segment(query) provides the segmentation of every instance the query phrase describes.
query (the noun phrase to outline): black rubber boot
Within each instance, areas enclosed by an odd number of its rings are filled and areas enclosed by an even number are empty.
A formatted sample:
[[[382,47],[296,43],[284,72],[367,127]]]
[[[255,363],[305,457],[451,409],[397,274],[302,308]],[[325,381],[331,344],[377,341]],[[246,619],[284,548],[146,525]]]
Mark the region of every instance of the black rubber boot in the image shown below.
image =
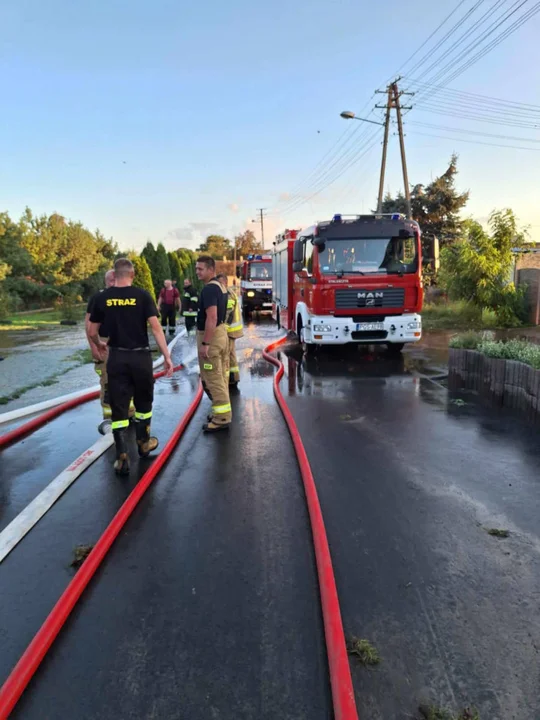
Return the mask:
[[[146,457],[154,450],[158,447],[159,443],[158,438],[150,436],[150,420],[141,420],[135,425],[139,457]]]
[[[130,467],[127,449],[127,428],[121,428],[121,429],[113,431],[116,449],[116,459],[114,463],[114,468],[117,475],[128,475],[130,471]]]

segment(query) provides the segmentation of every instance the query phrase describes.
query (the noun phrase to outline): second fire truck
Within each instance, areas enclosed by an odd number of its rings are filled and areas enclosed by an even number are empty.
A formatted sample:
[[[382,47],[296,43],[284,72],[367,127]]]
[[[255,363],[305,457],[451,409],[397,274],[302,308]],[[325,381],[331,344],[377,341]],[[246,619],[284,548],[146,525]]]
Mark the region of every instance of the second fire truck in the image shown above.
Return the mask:
[[[250,255],[237,267],[237,277],[241,280],[240,285],[242,304],[242,308],[244,317],[255,311],[270,311],[272,306],[272,255]]]

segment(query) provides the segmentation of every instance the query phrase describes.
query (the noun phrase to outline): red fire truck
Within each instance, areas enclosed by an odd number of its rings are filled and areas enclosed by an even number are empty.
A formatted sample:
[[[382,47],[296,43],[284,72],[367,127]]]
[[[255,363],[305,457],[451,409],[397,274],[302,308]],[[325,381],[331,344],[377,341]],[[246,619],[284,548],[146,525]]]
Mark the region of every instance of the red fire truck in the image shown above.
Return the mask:
[[[423,299],[421,234],[418,224],[399,214],[379,215],[334,216],[331,221],[322,222],[301,231],[286,231],[274,242],[272,313],[278,325],[295,332],[308,353],[318,346],[350,343],[386,343],[391,350],[400,351],[405,343],[416,342],[421,338],[421,311]],[[431,255],[434,263],[438,263],[438,242],[433,238]]]
[[[241,279],[240,287],[241,291],[242,307],[244,317],[257,310],[271,310],[272,304],[272,255],[250,255],[237,267],[237,277]]]

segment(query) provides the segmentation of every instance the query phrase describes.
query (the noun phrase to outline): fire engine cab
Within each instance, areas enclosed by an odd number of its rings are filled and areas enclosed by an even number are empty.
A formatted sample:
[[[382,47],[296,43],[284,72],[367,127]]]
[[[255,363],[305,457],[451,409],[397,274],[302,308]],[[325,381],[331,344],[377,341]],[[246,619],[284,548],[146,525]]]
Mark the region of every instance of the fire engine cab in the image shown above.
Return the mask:
[[[421,311],[423,299],[421,233],[417,223],[399,214],[342,216],[338,214],[330,221],[322,222],[301,231],[286,231],[275,239],[273,256],[273,284],[272,313],[279,326],[295,332],[308,353],[317,346],[351,343],[385,343],[393,350],[400,351],[405,343],[416,342],[421,338]],[[438,263],[438,242],[433,238],[433,262]]]
[[[272,255],[250,255],[237,267],[237,276],[241,281],[240,285],[242,304],[242,308],[244,317],[257,310],[271,310],[272,304]]]

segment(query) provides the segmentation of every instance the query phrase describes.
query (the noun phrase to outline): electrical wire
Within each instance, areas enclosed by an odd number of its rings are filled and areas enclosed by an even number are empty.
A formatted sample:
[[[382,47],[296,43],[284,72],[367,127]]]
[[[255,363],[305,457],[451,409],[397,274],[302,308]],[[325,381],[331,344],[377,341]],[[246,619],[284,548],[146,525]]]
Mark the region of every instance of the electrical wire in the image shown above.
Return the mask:
[[[455,132],[498,139],[503,139],[527,142],[540,143],[540,139],[530,138],[523,138],[515,136],[488,133],[481,131],[476,131],[464,128],[455,128],[446,126],[442,126],[430,123],[425,123],[417,121],[410,121],[406,124],[409,126],[411,125],[425,127],[439,130]]]
[[[397,71],[390,76],[389,80],[387,80],[386,85],[388,85],[391,80],[401,73],[408,64],[429,42],[446,23],[458,10],[462,6],[466,0],[461,0],[451,13],[441,22],[429,36],[417,49],[402,65]]]
[[[530,0],[516,0],[509,11],[499,17],[482,33],[475,38],[458,56],[454,58],[427,81],[433,83],[440,83],[443,87],[451,82],[488,53],[531,18],[540,10],[540,2],[539,2],[498,35],[487,45],[482,48],[472,57],[465,59],[472,51],[480,45],[498,29],[503,25],[522,7]],[[462,60],[466,61],[459,65]],[[427,94],[426,90],[423,95]]]
[[[540,148],[533,148],[520,146],[491,143],[484,142],[462,138],[457,138],[422,132],[420,131],[413,131],[414,134],[428,137],[437,138],[454,141],[455,142],[465,142],[479,145],[483,145],[493,147],[516,149],[520,150],[535,151],[540,151]]]
[[[301,199],[293,206],[288,208],[279,214],[284,215],[289,214],[313,198],[332,185],[349,169],[357,164],[369,151],[378,141],[380,131],[378,130],[367,140],[367,146],[363,147],[361,151],[359,151],[354,159],[342,169],[335,176],[314,192],[308,196]]]
[[[369,131],[369,126],[366,125],[362,126],[357,127],[361,131],[356,144],[346,149],[344,148],[341,154],[336,157],[333,162],[326,166],[321,174],[303,189],[302,193],[298,193],[295,197],[291,198],[287,204],[279,210],[280,213],[303,198],[309,191],[316,189],[323,184],[330,175],[346,166],[349,161],[354,157],[362,143],[365,139]]]
[[[488,102],[495,105],[500,104],[500,105],[513,107],[540,113],[540,105],[531,104],[506,100],[499,98],[441,86],[428,83],[412,78],[411,82],[416,86],[424,87],[431,90],[436,90],[444,95],[454,98],[458,97],[463,101],[469,103],[480,102],[484,103]]]

